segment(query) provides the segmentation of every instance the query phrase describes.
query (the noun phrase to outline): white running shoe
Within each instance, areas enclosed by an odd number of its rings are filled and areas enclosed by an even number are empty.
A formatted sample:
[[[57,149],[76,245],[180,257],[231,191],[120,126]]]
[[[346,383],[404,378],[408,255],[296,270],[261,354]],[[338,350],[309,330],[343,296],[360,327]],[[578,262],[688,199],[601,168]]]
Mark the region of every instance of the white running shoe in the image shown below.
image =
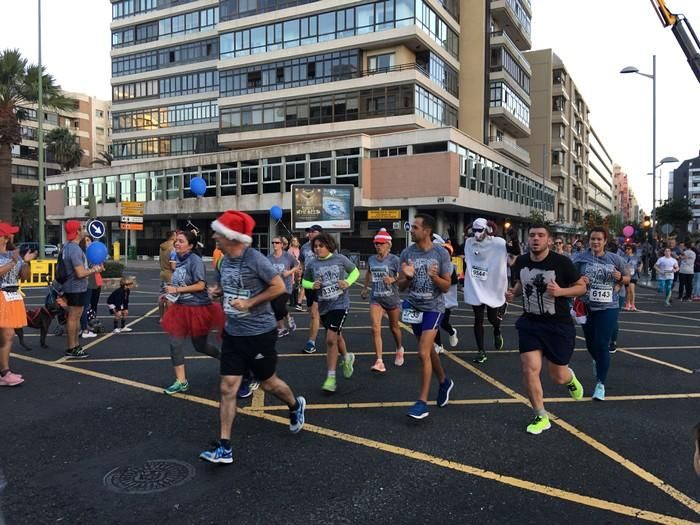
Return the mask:
[[[438,354],[440,354],[444,352],[444,347],[441,345],[436,344],[438,343],[434,343],[434,351]]]
[[[93,338],[97,337],[97,334],[88,330],[82,332],[81,335],[82,338]]]
[[[454,348],[455,347],[457,346],[459,342],[457,330],[455,328],[451,329],[453,330],[449,337],[449,342],[450,346]]]
[[[131,327],[126,326],[123,328],[121,328],[121,332],[131,332],[133,331]]]
[[[121,333],[121,329],[119,328],[114,328],[113,333],[117,334]]]

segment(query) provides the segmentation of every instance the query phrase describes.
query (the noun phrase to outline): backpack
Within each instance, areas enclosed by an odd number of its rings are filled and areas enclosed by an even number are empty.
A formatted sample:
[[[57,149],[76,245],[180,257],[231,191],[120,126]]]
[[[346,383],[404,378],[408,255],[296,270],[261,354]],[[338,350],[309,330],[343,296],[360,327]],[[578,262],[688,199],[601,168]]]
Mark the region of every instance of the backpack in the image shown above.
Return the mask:
[[[63,247],[58,255],[57,262],[55,280],[60,284],[64,284],[68,279],[68,274],[63,257]]]

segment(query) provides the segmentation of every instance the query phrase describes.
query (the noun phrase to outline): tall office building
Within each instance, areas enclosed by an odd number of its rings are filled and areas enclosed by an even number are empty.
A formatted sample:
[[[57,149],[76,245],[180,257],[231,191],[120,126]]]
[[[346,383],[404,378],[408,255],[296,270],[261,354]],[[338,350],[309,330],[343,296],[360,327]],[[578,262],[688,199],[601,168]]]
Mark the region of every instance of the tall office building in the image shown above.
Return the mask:
[[[700,153],[697,157],[684,160],[676,169],[672,171],[669,177],[668,194],[670,199],[690,199],[693,218],[688,227],[688,231],[695,232],[700,231]]]
[[[562,60],[549,48],[524,53],[532,69],[531,114],[531,136],[517,140],[519,144],[529,151],[532,169],[542,174],[557,185],[557,206],[555,215],[558,230],[565,232],[578,230],[582,224],[586,209],[597,209],[603,216],[612,211],[612,161],[600,139],[591,128],[588,106]]]
[[[342,235],[344,246],[360,249],[379,225],[394,230],[420,210],[436,214],[440,231],[460,240],[463,226],[477,214],[516,222],[537,209],[551,214],[554,209],[554,185],[529,169],[527,153],[514,140],[529,134],[529,67],[521,52],[530,47],[530,6],[528,0],[414,0],[352,1],[271,0],[244,3],[238,0],[113,0],[112,43],[113,131],[114,166],[65,177],[64,207],[52,210],[58,219],[78,214],[88,194],[96,195],[99,214],[108,219],[119,218],[119,201],[145,201],[147,219],[138,248],[148,252],[175,222],[187,218],[204,226],[222,208],[246,209],[257,219],[256,244],[265,250],[271,229],[267,211],[273,203],[289,210],[292,184],[349,184],[355,187],[355,232]],[[207,180],[207,194],[196,200],[188,188],[195,175]],[[387,222],[369,219],[367,209],[380,208],[394,210]]]

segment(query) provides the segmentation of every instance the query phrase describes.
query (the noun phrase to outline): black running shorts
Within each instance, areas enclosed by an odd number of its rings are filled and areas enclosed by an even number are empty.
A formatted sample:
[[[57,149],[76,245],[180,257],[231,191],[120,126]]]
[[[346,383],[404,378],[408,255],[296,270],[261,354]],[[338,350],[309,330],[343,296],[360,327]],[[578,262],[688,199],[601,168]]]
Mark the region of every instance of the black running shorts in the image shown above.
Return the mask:
[[[224,376],[246,376],[250,373],[262,382],[268,379],[276,372],[277,354],[275,348],[277,337],[277,328],[271,331],[263,334],[252,336],[232,336],[224,331],[221,351],[220,374]]]
[[[339,333],[341,333],[342,327],[347,316],[347,310],[330,310],[330,311],[320,316],[321,322],[325,329]]]
[[[552,363],[563,366],[568,365],[573,354],[575,344],[576,330],[572,322],[538,321],[530,319],[523,315],[515,323],[519,338],[519,350],[521,354],[537,350],[541,350],[544,356]]]

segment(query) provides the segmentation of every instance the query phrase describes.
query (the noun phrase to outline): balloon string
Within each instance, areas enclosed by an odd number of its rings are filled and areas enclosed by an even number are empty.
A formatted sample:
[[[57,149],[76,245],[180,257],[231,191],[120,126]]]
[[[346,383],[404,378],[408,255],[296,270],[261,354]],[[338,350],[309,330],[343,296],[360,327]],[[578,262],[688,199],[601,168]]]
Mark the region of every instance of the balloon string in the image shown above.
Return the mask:
[[[291,232],[281,220],[277,220],[276,224],[278,225],[281,224],[282,226],[287,232],[291,236],[293,236],[292,232]]]

